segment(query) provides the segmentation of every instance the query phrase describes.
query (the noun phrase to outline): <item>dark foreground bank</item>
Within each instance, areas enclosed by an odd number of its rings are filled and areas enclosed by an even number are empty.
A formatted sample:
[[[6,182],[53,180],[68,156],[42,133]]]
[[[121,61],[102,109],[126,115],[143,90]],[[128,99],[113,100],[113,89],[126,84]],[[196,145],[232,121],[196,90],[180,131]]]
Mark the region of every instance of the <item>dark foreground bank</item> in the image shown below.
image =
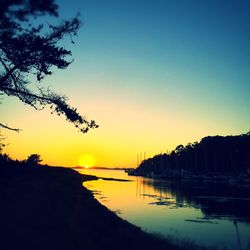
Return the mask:
[[[94,250],[113,249],[117,250],[122,249],[182,249],[173,244],[146,233],[129,223],[123,220],[103,206],[94,198],[91,192],[82,186],[83,181],[91,180],[97,178],[92,176],[84,176],[71,169],[59,168],[38,167],[34,169],[27,168],[17,169],[0,170],[0,249],[5,250],[37,250],[41,249],[45,250],[67,250],[74,250],[83,249]]]

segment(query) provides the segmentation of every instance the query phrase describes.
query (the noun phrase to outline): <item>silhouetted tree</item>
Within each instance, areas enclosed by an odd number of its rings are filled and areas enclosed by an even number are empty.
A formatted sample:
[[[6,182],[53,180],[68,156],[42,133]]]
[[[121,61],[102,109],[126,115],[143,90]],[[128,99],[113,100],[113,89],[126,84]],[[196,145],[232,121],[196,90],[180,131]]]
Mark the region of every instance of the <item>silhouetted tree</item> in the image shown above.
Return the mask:
[[[6,139],[2,136],[1,131],[0,129],[0,155],[2,153],[3,149],[6,145],[5,146],[4,139]]]
[[[35,166],[39,164],[42,160],[40,155],[38,154],[32,154],[27,158],[26,163],[31,166]]]
[[[23,102],[39,110],[44,108],[48,104],[54,113],[65,115],[67,120],[73,123],[80,131],[85,133],[91,128],[96,128],[97,126],[93,120],[89,121],[79,114],[76,109],[70,106],[67,102],[67,98],[54,92],[49,89],[45,89],[37,85],[37,91],[34,91],[34,86],[30,87],[30,81],[34,75],[38,84],[46,76],[52,74],[51,68],[54,67],[61,69],[65,69],[72,61],[67,57],[71,56],[71,52],[58,44],[67,34],[73,43],[72,38],[76,33],[80,26],[80,22],[78,17],[66,21],[62,21],[59,25],[50,24],[46,25],[40,24],[36,25],[32,24],[37,22],[36,18],[40,16],[47,15],[58,17],[57,6],[53,0],[0,0],[0,95],[4,94],[10,96],[14,96],[18,98]],[[19,130],[12,128],[0,122],[0,126],[17,131]]]

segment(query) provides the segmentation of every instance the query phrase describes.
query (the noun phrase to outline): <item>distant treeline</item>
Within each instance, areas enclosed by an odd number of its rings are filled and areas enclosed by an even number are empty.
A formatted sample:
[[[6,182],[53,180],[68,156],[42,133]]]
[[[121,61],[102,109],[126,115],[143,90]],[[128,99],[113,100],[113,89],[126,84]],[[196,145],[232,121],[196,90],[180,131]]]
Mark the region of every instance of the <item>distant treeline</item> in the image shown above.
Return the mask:
[[[23,160],[14,160],[8,155],[0,152],[0,186],[4,179],[7,180],[12,177],[21,173],[31,173],[36,171],[39,169],[46,168],[46,165],[40,165],[41,160],[41,156],[37,154],[32,154],[27,157],[27,159]]]
[[[143,175],[149,173],[153,173],[162,175],[190,173],[242,173],[250,170],[250,131],[248,133],[236,136],[211,136],[205,137],[199,142],[189,143],[185,146],[181,145],[177,146],[176,149],[169,153],[160,154],[143,161],[136,170],[136,174]]]

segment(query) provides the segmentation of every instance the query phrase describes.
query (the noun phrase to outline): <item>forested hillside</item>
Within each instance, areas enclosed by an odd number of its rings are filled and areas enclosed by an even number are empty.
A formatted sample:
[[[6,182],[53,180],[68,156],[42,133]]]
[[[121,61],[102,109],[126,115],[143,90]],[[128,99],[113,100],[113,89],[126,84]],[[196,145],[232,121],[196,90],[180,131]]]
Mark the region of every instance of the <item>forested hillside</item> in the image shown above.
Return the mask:
[[[156,174],[170,176],[179,176],[191,174],[206,173],[206,174],[225,173],[247,173],[250,169],[250,131],[249,133],[236,136],[211,136],[205,137],[199,142],[189,143],[185,146],[181,145],[177,146],[172,152],[157,155],[142,162],[136,170],[135,173],[139,175]]]

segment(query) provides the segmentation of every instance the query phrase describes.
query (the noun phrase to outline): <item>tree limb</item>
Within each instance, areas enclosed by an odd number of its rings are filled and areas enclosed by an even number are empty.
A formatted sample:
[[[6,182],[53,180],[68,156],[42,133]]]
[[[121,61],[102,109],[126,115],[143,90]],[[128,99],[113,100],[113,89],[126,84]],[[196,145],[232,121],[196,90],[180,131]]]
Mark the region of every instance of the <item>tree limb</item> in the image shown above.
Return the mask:
[[[21,130],[22,129],[12,128],[10,127],[1,123],[0,122],[0,127],[2,127],[9,130],[17,132],[20,132]]]

